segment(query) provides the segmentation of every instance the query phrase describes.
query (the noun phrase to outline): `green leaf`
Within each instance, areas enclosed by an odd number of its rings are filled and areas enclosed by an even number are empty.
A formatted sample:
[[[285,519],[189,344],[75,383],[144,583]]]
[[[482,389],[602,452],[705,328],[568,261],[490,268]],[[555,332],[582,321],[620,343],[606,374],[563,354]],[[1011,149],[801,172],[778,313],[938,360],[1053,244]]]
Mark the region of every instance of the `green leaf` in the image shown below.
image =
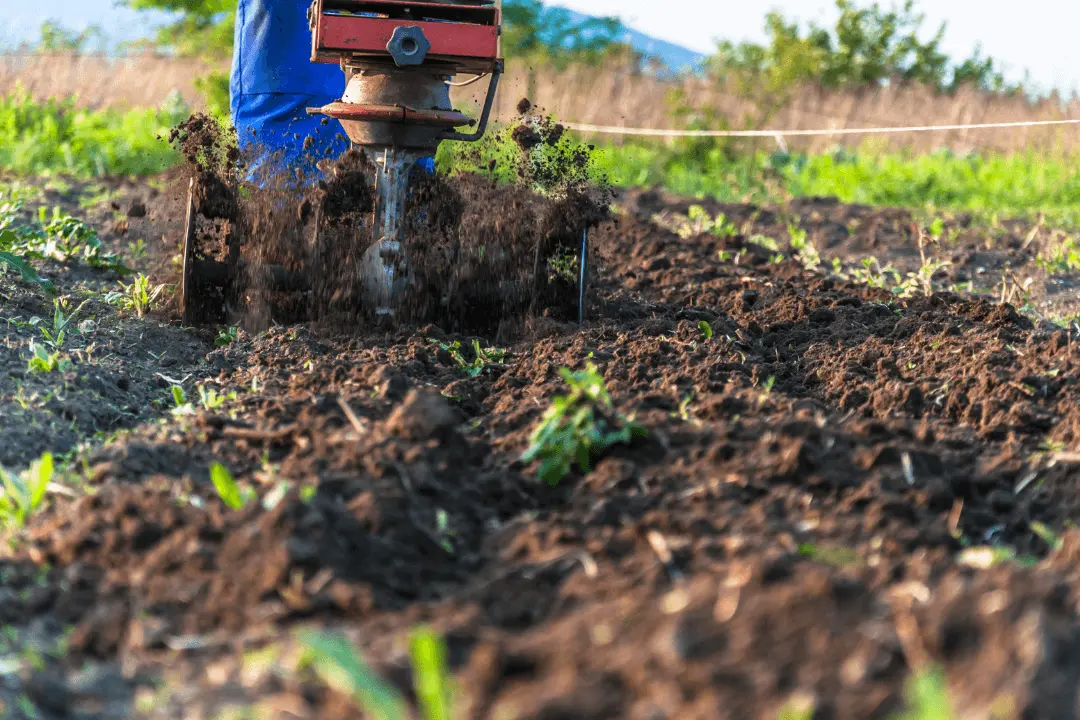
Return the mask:
[[[0,262],[9,266],[18,271],[25,281],[36,283],[45,290],[49,295],[56,295],[56,289],[52,282],[39,275],[36,270],[23,259],[10,252],[0,251]]]
[[[45,452],[32,470],[31,478],[32,482],[29,488],[29,510],[33,510],[39,507],[45,497],[49,484],[52,480],[54,473],[54,459],[51,453]]]
[[[407,717],[405,702],[397,692],[362,662],[355,648],[342,636],[301,628],[295,635],[306,652],[309,663],[319,677],[328,685],[358,701],[365,712],[377,720],[403,720]]]
[[[186,404],[186,396],[182,388],[182,387],[175,385],[170,388],[176,407],[180,407]]]
[[[228,507],[235,510],[243,508],[246,501],[231,473],[224,465],[216,462],[211,465],[210,472],[211,480],[221,499]]]
[[[706,320],[702,320],[698,322],[698,327],[701,333],[706,341],[711,340],[713,336],[713,330],[710,324]]]
[[[451,690],[447,665],[447,653],[445,644],[439,636],[428,628],[421,628],[414,632],[409,639],[409,649],[414,677],[414,688],[425,720],[450,720],[452,715],[451,708]]]

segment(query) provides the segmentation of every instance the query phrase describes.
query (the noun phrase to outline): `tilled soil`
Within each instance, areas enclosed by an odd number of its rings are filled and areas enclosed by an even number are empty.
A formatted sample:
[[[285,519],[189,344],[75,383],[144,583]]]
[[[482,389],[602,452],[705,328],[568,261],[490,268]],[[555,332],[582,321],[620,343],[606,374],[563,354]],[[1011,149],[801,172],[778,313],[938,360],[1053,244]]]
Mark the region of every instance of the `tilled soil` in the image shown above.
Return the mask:
[[[127,436],[81,456],[85,491],[53,497],[8,550],[0,572],[0,620],[15,639],[0,648],[0,696],[12,717],[108,717],[211,718],[233,706],[259,718],[353,718],[362,713],[300,668],[292,629],[311,623],[343,630],[390,683],[412,696],[405,641],[414,627],[429,623],[447,639],[460,718],[888,718],[903,709],[907,683],[936,663],[943,668],[957,718],[1073,718],[1080,712],[1080,641],[1077,506],[1080,357],[1075,335],[993,299],[945,291],[909,298],[808,270],[749,241],[749,234],[680,236],[653,219],[665,210],[685,212],[690,203],[634,194],[593,237],[593,299],[584,328],[555,317],[535,317],[503,360],[470,377],[443,346],[459,340],[471,362],[471,340],[431,325],[386,333],[318,334],[304,326],[278,327],[214,348],[211,334],[189,333],[192,365],[221,393],[237,393],[222,405],[138,426]],[[520,460],[534,426],[564,385],[559,368],[582,369],[588,361],[600,368],[618,409],[648,429],[647,437],[550,487]],[[908,226],[905,213],[820,203],[769,210],[778,220],[797,213],[824,257],[856,258],[868,248],[898,266],[918,255],[911,236],[883,228]],[[257,495],[242,510],[227,509],[209,481],[215,461]],[[993,246],[1021,268],[1034,265],[1020,227]],[[759,208],[726,207],[727,217],[771,227]],[[987,235],[975,229],[953,242],[958,254],[985,247]],[[829,245],[829,226],[850,234]]]

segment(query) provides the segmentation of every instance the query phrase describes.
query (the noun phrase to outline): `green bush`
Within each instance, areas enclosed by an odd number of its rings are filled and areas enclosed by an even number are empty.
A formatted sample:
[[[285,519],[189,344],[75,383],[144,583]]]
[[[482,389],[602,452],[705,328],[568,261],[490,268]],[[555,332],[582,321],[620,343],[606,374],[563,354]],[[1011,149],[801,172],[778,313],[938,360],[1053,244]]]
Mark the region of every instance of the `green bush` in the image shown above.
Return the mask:
[[[135,109],[124,112],[116,110],[91,110],[78,107],[75,99],[35,101],[21,86],[0,98],[0,168],[24,174],[40,174],[60,172],[75,176],[146,175],[159,173],[176,163],[178,156],[166,141],[170,129],[186,117],[189,111],[178,97],[155,109]]]
[[[213,71],[195,79],[196,90],[201,94],[206,104],[207,109],[211,115],[222,121],[229,121],[231,112],[230,101],[230,77],[228,72],[222,71]]]

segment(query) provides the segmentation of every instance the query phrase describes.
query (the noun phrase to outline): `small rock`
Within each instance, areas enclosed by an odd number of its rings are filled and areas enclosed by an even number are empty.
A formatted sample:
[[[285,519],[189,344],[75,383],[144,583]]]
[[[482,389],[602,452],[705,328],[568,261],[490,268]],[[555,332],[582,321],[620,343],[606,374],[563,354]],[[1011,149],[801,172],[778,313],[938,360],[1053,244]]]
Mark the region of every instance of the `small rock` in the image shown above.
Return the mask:
[[[402,404],[393,411],[386,422],[386,427],[391,433],[413,440],[420,441],[442,436],[456,427],[459,422],[457,415],[444,398],[432,391],[413,389],[408,394]]]
[[[409,382],[406,376],[395,369],[385,366],[380,366],[369,379],[380,398],[399,401],[404,397],[409,386]]]

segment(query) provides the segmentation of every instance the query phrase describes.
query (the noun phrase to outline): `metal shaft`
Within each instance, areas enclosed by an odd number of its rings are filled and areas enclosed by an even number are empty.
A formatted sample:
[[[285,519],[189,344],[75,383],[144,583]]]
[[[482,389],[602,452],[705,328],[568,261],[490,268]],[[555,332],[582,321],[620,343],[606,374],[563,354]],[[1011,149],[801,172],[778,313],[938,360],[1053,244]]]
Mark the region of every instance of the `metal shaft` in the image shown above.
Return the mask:
[[[589,232],[587,228],[582,233],[580,264],[579,291],[579,304],[578,313],[579,325],[584,324],[586,313],[586,294],[587,272]]]
[[[374,306],[377,315],[392,315],[396,304],[404,290],[408,267],[403,248],[403,226],[410,171],[422,154],[418,152],[389,147],[385,147],[376,151],[374,160],[376,168],[375,184],[375,208],[372,227],[375,240],[365,253],[361,261],[361,277],[366,297]]]

